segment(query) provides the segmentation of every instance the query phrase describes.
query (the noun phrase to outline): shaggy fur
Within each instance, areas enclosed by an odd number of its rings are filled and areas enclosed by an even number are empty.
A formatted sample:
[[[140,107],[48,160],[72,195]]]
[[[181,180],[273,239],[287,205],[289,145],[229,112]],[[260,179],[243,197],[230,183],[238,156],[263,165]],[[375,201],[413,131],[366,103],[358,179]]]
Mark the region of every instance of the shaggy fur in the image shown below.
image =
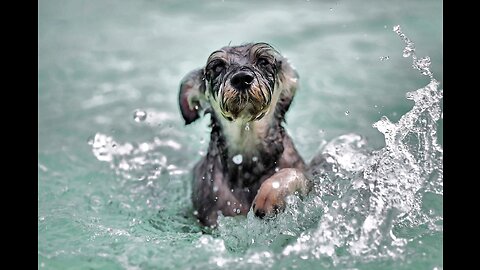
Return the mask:
[[[220,213],[227,216],[244,215],[252,208],[258,217],[273,215],[284,209],[285,197],[292,193],[305,194],[309,191],[311,184],[304,175],[305,163],[295,148],[291,139],[282,125],[298,86],[298,74],[281,54],[267,43],[252,43],[239,46],[229,46],[213,52],[208,58],[206,65],[187,74],[181,82],[179,100],[181,112],[186,124],[190,124],[200,117],[201,111],[211,116],[211,135],[207,154],[196,165],[193,171],[193,187],[192,200],[198,219],[203,225],[215,226]]]

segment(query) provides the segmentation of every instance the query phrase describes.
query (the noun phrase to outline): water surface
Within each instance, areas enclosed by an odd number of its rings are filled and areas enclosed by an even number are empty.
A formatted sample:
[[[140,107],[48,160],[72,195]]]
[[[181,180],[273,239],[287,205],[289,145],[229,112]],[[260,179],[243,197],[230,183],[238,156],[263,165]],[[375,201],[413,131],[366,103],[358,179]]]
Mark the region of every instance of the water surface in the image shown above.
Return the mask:
[[[39,1],[38,39],[38,267],[46,269],[283,269],[443,269],[443,181],[442,162],[443,120],[441,96],[443,77],[442,1],[437,1],[93,1]],[[303,203],[292,197],[285,213],[268,222],[252,217],[221,219],[217,230],[204,235],[193,217],[190,199],[190,169],[205,153],[209,136],[208,117],[184,127],[177,105],[178,82],[190,70],[202,66],[211,52],[226,45],[253,41],[267,41],[289,58],[300,74],[300,88],[287,116],[287,129],[300,153],[308,161],[320,150],[331,154],[332,173],[317,179],[315,191]],[[433,78],[412,67],[414,55],[419,60],[428,57]],[[392,30],[397,25],[414,45],[414,52],[404,56],[408,43]]]

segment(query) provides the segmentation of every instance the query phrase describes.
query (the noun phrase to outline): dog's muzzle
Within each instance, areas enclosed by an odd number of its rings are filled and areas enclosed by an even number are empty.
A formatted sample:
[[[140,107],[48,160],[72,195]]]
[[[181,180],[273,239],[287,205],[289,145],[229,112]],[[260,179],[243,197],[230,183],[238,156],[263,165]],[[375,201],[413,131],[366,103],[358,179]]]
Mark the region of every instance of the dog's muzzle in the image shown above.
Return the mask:
[[[272,94],[269,85],[264,83],[258,79],[258,74],[248,70],[241,70],[232,75],[230,79],[226,81],[222,91],[220,91],[220,107],[223,115],[226,119],[231,121],[242,117],[248,121],[259,120],[267,113],[270,105]]]

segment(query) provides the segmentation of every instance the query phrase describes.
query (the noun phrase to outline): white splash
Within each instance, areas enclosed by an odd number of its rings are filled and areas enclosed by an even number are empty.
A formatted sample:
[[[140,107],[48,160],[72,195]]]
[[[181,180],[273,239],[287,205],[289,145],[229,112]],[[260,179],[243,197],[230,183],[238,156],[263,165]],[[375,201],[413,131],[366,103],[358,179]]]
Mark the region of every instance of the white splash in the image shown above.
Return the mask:
[[[161,175],[163,171],[167,171],[171,175],[180,175],[188,172],[187,170],[181,169],[174,165],[167,162],[167,156],[162,152],[166,152],[161,148],[166,147],[178,151],[182,146],[177,142],[171,139],[161,139],[156,137],[150,142],[143,142],[134,144],[127,142],[123,144],[118,143],[110,136],[100,133],[96,133],[87,143],[92,146],[92,152],[98,160],[110,163],[110,167],[115,170],[116,174],[120,175],[127,179],[148,180],[156,179]]]

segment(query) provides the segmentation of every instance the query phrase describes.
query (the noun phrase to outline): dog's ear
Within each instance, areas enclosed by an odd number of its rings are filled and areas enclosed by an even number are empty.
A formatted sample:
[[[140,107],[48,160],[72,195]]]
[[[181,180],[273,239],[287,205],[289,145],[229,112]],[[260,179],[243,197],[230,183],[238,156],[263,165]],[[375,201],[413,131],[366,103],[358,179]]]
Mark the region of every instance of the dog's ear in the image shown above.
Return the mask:
[[[281,119],[285,120],[285,114],[288,110],[293,100],[295,94],[298,87],[298,82],[299,76],[296,70],[291,66],[286,58],[281,58],[278,63],[279,67],[278,72],[279,85],[281,92],[278,102],[276,106],[276,113]]]
[[[202,109],[202,104],[204,104],[205,98],[204,94],[205,92],[205,85],[203,68],[199,68],[201,69],[196,69],[188,73],[181,81],[179,95],[179,103],[180,109],[186,125],[191,123],[200,117],[199,113]]]

